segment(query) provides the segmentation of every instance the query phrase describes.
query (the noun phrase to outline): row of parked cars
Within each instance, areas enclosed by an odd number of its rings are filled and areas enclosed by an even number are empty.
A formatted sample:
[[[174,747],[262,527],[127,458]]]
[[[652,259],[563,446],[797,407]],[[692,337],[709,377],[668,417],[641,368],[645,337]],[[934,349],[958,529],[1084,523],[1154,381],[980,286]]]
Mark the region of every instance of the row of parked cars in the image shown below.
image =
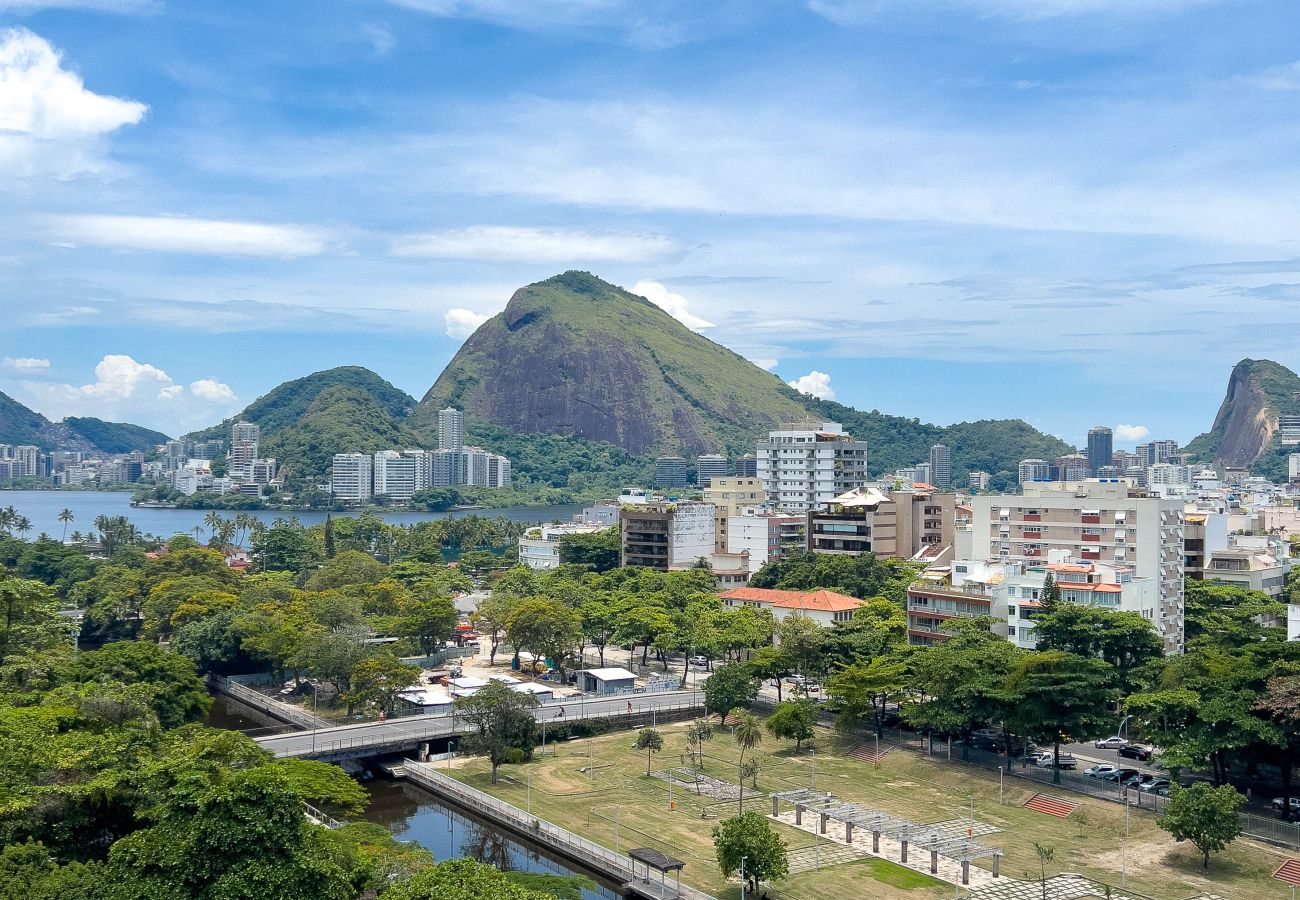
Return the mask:
[[[1119,757],[1145,762],[1151,760],[1154,754],[1154,748],[1129,742],[1124,738],[1117,736],[1114,736],[1095,741],[1094,746],[1099,749],[1115,750]]]
[[[1082,774],[1087,777],[1160,796],[1168,796],[1171,783],[1169,778],[1149,773],[1143,773],[1136,769],[1108,764],[1099,764],[1084,770]]]

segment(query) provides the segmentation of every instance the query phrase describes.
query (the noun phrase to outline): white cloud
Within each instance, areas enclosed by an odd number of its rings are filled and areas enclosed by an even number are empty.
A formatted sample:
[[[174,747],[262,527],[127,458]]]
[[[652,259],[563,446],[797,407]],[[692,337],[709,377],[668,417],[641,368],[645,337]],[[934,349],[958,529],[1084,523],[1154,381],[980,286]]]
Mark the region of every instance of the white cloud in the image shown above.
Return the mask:
[[[390,29],[382,23],[362,23],[361,36],[369,43],[376,54],[380,56],[385,56],[395,47],[396,41]]]
[[[0,29],[0,171],[15,177],[47,175],[63,178],[103,169],[102,142],[105,137],[123,126],[141,122],[149,107],[140,102],[96,94],[86,89],[80,75],[63,67],[61,55],[49,42],[25,28]]]
[[[301,226],[163,216],[90,215],[50,217],[49,224],[52,234],[61,240],[111,247],[151,251],[214,255],[294,258],[322,254],[329,245],[328,236],[320,230]]]
[[[814,370],[788,383],[790,386],[800,392],[820,399],[833,400],[835,396],[834,390],[831,386],[831,377],[826,373]]]
[[[409,236],[393,242],[392,253],[399,256],[549,263],[572,265],[589,262],[641,262],[660,258],[673,251],[674,245],[668,238],[656,235],[598,234],[575,230],[554,230],[501,226],[475,226],[467,228]]]
[[[97,379],[95,383],[82,386],[79,391],[88,397],[110,399],[129,399],[148,392],[151,388],[156,387],[161,391],[172,386],[172,380],[166,372],[152,365],[139,363],[127,355],[105,355],[95,369]]]
[[[1115,429],[1115,438],[1119,441],[1125,443],[1130,443],[1139,441],[1149,436],[1149,429],[1144,425],[1118,424]]]
[[[862,24],[892,10],[905,9],[911,11],[928,8],[942,11],[965,7],[976,14],[1026,20],[1101,14],[1132,16],[1177,13],[1192,7],[1212,3],[1218,0],[927,0],[808,0],[807,6],[813,12],[836,24],[845,26]]]
[[[44,369],[50,368],[50,360],[41,358],[15,358],[6,356],[0,363],[0,368],[29,371]]]
[[[779,363],[779,359],[769,358],[754,358],[749,360],[751,362],[755,365],[765,370],[770,371],[776,367]]]
[[[446,334],[450,337],[457,339],[466,339],[481,325],[492,316],[479,314],[465,308],[454,308],[447,311],[444,315]]]
[[[191,382],[190,391],[196,398],[214,403],[232,403],[237,401],[237,397],[229,386],[212,378],[207,378]]]
[[[1274,66],[1264,70],[1254,77],[1247,80],[1256,86],[1270,91],[1300,91],[1300,61]]]
[[[684,296],[670,291],[659,282],[644,280],[635,283],[631,289],[631,293],[640,295],[661,308],[687,327],[697,331],[715,327],[713,323],[691,313],[687,308],[688,302]]]

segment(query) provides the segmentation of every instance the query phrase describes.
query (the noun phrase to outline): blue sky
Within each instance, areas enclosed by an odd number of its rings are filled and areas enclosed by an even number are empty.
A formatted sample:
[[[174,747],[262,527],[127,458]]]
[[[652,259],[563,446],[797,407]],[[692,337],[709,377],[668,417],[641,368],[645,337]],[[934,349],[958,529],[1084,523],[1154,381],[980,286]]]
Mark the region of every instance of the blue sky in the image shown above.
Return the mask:
[[[337,364],[366,365],[419,398],[478,321],[502,309],[514,288],[569,268],[587,269],[655,300],[691,326],[799,385],[854,405],[939,422],[1017,416],[1078,443],[1092,424],[1125,425],[1120,444],[1150,436],[1188,439],[1210,424],[1233,363],[1250,355],[1299,368],[1300,230],[1300,4],[1282,0],[282,0],[0,0],[0,389],[50,416],[89,415],[140,422],[174,434],[219,420],[282,381]]]

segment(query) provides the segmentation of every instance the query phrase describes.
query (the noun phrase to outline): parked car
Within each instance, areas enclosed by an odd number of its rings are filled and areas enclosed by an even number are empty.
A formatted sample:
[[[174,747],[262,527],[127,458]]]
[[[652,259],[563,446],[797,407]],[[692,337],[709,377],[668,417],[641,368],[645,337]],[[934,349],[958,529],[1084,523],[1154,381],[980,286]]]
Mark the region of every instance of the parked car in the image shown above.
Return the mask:
[[[1290,807],[1292,814],[1300,812],[1300,797],[1290,797]],[[1272,806],[1277,812],[1282,812],[1284,808],[1284,802],[1283,798],[1279,797],[1272,800]]]
[[[707,667],[709,663],[708,657],[698,655],[689,657],[689,664],[701,668]]]
[[[1094,746],[1099,749],[1117,750],[1125,746],[1127,742],[1125,739],[1118,736],[1112,736],[1107,738],[1095,741]]]
[[[1140,774],[1137,770],[1130,768],[1117,768],[1113,771],[1101,776],[1101,780],[1112,783],[1121,784],[1136,775]]]
[[[784,679],[788,683],[799,685],[803,684],[806,681],[805,676],[797,674],[789,675]]]
[[[1140,789],[1142,785],[1156,779],[1156,776],[1146,773],[1138,773],[1120,783],[1126,787]]]
[[[1157,777],[1138,786],[1138,790],[1144,793],[1155,794],[1163,788],[1167,794],[1169,786],[1171,782],[1168,778],[1163,778]]]
[[[1043,750],[1034,755],[1034,764],[1040,767],[1047,768],[1057,767],[1061,769],[1073,769],[1077,768],[1077,762],[1071,754],[1063,752],[1055,756],[1051,750]]]
[[[1150,760],[1153,754],[1152,748],[1136,744],[1128,744],[1118,749],[1117,753],[1119,757],[1142,761],[1146,761]]]
[[[1081,773],[1088,777],[1099,778],[1116,770],[1117,766],[1110,764],[1097,764],[1086,769]]]

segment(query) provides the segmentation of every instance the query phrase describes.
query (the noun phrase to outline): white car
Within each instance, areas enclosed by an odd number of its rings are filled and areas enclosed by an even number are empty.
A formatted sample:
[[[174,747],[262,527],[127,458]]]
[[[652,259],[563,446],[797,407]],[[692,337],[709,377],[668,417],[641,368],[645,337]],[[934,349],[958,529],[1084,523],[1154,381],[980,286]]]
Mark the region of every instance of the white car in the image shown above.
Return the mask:
[[[1104,739],[1095,741],[1094,746],[1099,749],[1117,750],[1127,745],[1128,741],[1118,736],[1112,736]]]
[[[1116,770],[1117,766],[1109,764],[1098,764],[1090,767],[1084,770],[1082,774],[1088,777],[1096,778],[1100,778],[1105,775]]]

